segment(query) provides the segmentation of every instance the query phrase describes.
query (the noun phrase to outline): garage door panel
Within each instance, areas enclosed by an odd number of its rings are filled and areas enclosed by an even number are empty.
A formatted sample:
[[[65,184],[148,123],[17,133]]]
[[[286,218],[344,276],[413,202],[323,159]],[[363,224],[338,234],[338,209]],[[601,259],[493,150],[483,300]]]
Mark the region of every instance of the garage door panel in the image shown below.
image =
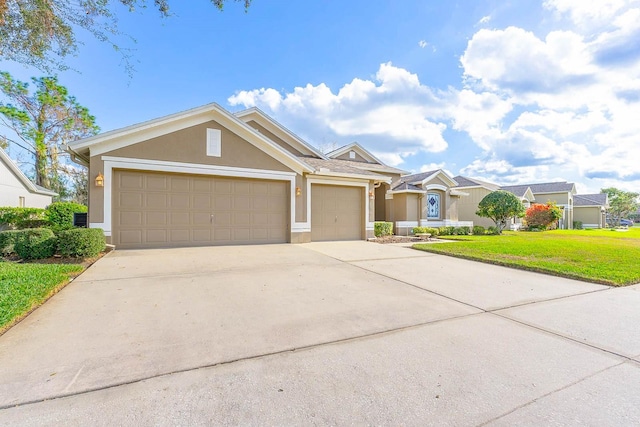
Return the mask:
[[[168,195],[160,193],[147,193],[145,198],[146,200],[145,207],[152,209],[159,209],[163,210],[168,208]],[[142,193],[141,196],[142,198]]]
[[[288,196],[289,182],[217,177],[136,171],[118,171],[114,172],[113,205],[113,242],[120,247],[149,247],[221,244],[278,243],[288,241]]]
[[[362,238],[364,212],[363,207],[363,197],[364,191],[362,187],[358,187],[323,185],[312,185],[311,195],[312,199],[311,220],[311,241],[336,240],[358,240]]]
[[[156,211],[152,212],[147,212],[146,215],[146,224],[156,226],[166,226],[167,224],[167,214],[164,212],[159,212]]]

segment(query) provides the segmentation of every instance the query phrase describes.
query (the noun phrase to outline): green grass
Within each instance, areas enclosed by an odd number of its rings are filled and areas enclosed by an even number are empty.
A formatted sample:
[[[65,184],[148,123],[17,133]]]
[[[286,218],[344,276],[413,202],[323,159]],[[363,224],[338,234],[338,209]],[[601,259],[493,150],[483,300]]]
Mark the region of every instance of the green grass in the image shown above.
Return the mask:
[[[416,249],[502,265],[615,286],[623,286],[640,282],[640,227],[632,227],[628,231],[598,230],[560,230],[540,232],[505,232],[500,236],[447,236],[442,238],[458,241],[453,243],[421,244],[413,245]]]
[[[0,261],[0,334],[27,314],[34,308],[41,304],[68,282],[71,276],[82,271],[84,267],[80,265],[60,264],[39,264],[31,263],[19,264]]]

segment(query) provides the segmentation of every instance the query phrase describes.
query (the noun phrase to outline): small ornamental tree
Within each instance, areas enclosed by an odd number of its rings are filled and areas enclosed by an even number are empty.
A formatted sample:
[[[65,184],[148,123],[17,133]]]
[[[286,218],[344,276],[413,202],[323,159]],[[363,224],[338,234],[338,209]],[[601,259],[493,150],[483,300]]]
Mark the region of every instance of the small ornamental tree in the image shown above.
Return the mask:
[[[533,204],[526,210],[525,221],[529,229],[541,229],[546,230],[557,221],[562,218],[562,210],[553,202],[548,202],[545,204]]]
[[[513,217],[520,217],[524,216],[525,210],[520,200],[512,193],[502,190],[498,190],[488,194],[480,201],[476,215],[483,217],[490,218],[496,225],[497,233],[501,234],[506,225],[508,220]]]

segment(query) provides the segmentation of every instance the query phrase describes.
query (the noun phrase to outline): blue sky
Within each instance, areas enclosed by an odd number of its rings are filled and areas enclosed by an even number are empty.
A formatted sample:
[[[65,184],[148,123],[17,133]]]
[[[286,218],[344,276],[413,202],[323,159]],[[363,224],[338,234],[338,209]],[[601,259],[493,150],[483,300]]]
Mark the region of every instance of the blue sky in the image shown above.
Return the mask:
[[[119,13],[121,30],[137,40],[135,44],[123,36],[118,43],[133,50],[135,73],[129,78],[116,51],[86,34],[77,34],[84,45],[70,63],[77,71],[62,72],[58,78],[96,117],[104,132],[215,101],[232,112],[256,105],[314,145],[326,150],[356,141],[388,163],[415,172],[437,168],[502,184],[512,184],[566,180],[576,182],[579,193],[598,192],[601,187],[615,186],[632,191],[640,190],[640,0],[449,1],[301,1],[255,0],[246,14],[241,4],[229,3],[222,14],[206,1],[171,2],[173,16],[162,20],[153,9]],[[23,80],[42,73],[3,61],[0,66]]]

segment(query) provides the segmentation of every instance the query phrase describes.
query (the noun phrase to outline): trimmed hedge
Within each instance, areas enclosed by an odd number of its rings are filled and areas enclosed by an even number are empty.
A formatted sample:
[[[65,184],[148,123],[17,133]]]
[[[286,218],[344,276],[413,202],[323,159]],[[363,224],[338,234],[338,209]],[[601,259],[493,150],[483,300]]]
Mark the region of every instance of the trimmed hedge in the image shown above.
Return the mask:
[[[11,207],[0,207],[0,225],[2,225],[9,229],[34,228],[29,226],[30,224],[37,221],[45,221],[45,209],[39,208]]]
[[[389,236],[393,234],[393,224],[392,222],[388,222],[378,221],[379,222],[374,222],[374,234],[376,237]]]
[[[49,222],[51,228],[55,231],[67,230],[73,228],[73,213],[87,213],[87,206],[71,202],[55,202],[48,206],[45,212],[45,217]]]
[[[494,226],[491,226],[487,228],[487,234],[490,235],[496,235],[500,234],[499,230],[498,228]]]
[[[75,228],[58,232],[58,250],[61,255],[67,257],[94,257],[100,254],[105,248],[105,239],[103,230],[98,228]]]
[[[439,230],[439,235],[443,236],[448,235],[453,235],[454,233],[455,227],[451,226],[448,226],[444,227],[440,227]]]
[[[17,238],[14,247],[15,251],[22,259],[37,259],[48,258],[54,255],[57,245],[57,239],[52,230],[44,228],[31,229],[19,230]]]
[[[455,227],[453,233],[453,235],[467,235],[471,234],[471,228],[467,226],[463,226],[459,227]]]
[[[14,246],[20,234],[20,230],[6,230],[4,231],[0,231],[0,256],[7,256],[16,252]]]
[[[440,231],[436,228],[429,227],[425,227],[419,226],[421,227],[414,227],[412,230],[413,235],[418,234],[424,233],[428,234],[431,234],[431,236],[438,236]]]
[[[472,234],[475,235],[482,235],[486,234],[486,230],[483,226],[475,225],[474,227],[473,225]]]

